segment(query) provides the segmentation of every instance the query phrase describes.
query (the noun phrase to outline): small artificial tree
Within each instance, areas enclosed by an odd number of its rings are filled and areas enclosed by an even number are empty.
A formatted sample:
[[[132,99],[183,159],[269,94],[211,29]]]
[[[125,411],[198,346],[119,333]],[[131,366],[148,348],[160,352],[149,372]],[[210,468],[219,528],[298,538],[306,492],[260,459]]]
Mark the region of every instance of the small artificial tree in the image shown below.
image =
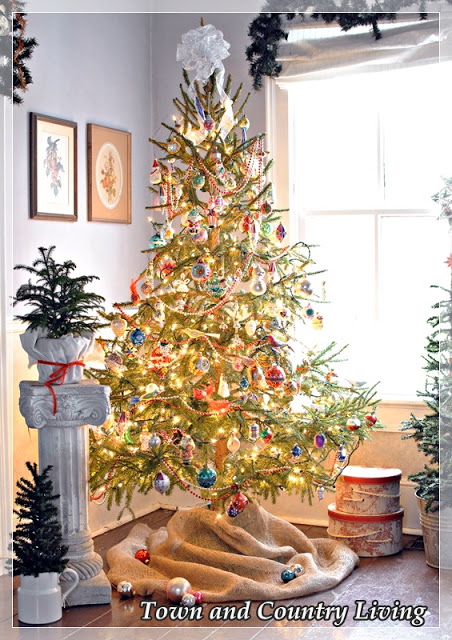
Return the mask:
[[[14,563],[13,575],[36,576],[41,573],[52,572],[62,573],[68,562],[66,555],[68,548],[62,544],[61,526],[57,518],[58,509],[53,503],[59,496],[53,494],[53,486],[48,474],[52,467],[48,465],[40,475],[36,463],[27,462],[26,465],[32,475],[32,481],[22,477],[17,483],[18,491],[16,502],[19,508],[13,511],[20,518],[13,537]]]
[[[96,312],[100,309],[104,298],[97,294],[85,291],[86,285],[99,278],[93,275],[87,276],[71,277],[71,272],[77,267],[73,261],[66,261],[61,264],[56,262],[53,257],[54,245],[47,248],[39,247],[40,257],[33,262],[32,266],[22,265],[16,265],[14,269],[25,270],[36,277],[36,284],[29,281],[18,288],[13,305],[21,302],[34,308],[33,310],[22,315],[17,315],[16,318],[29,324],[29,329],[34,330],[39,328],[47,329],[47,338],[58,338],[68,334],[80,335],[84,332],[92,333],[101,326],[97,318]]]

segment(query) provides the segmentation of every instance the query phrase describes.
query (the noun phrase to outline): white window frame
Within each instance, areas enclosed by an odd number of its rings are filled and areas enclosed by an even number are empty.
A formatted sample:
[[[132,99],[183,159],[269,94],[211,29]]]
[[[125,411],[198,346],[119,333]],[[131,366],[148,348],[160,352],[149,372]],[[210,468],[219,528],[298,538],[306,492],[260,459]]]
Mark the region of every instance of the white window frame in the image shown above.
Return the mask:
[[[305,224],[305,216],[309,215],[309,211],[304,211],[302,216],[290,215],[290,208],[294,212],[293,202],[295,194],[294,189],[295,182],[293,178],[294,165],[293,156],[295,150],[289,139],[289,108],[288,91],[277,80],[265,78],[266,127],[267,148],[275,163],[271,168],[269,177],[272,182],[275,200],[279,209],[289,209],[282,216],[288,232],[288,239],[291,245],[304,236]],[[379,417],[388,432],[395,432],[399,430],[401,420],[407,418],[407,414],[412,413],[419,414],[425,411],[426,405],[421,401],[410,399],[387,399],[383,398],[379,405]],[[316,210],[314,215],[322,215],[335,213],[339,215],[344,213],[357,215],[365,213],[374,215],[375,224],[379,225],[379,216],[386,214],[399,216],[405,214],[435,217],[430,209],[398,209],[392,208],[388,209],[329,211]],[[375,235],[377,245],[375,255],[376,262],[378,258],[378,231]],[[376,285],[378,286],[378,270],[375,268]]]

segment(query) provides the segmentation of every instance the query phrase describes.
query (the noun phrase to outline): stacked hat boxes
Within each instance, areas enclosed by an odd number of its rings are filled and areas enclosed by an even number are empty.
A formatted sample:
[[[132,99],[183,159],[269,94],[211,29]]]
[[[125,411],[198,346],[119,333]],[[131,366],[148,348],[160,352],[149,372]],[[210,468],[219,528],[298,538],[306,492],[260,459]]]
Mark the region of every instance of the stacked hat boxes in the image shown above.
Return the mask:
[[[402,550],[402,525],[404,510],[400,506],[400,487],[401,473],[399,469],[356,466],[347,466],[339,477],[336,484],[336,503],[328,506],[329,520],[328,534],[331,538],[345,543],[361,557],[371,557],[392,555]]]

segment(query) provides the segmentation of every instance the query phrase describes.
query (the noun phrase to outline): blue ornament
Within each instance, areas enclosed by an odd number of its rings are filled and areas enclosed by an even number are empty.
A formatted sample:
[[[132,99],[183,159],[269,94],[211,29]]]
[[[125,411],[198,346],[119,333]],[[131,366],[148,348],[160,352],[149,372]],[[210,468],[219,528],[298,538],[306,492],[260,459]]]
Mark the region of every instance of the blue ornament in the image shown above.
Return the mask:
[[[281,578],[284,583],[288,583],[289,582],[295,578],[295,572],[289,569],[284,569],[281,574]]]
[[[299,445],[297,444],[295,444],[291,452],[293,457],[297,458],[301,455],[302,451]]]
[[[344,445],[341,444],[337,453],[337,461],[342,462],[343,462],[346,460],[347,456],[346,451]]]
[[[140,400],[140,396],[132,396],[129,401],[129,404],[133,405],[137,404]]]
[[[144,342],[146,337],[144,332],[140,329],[134,329],[131,333],[129,337],[129,338],[133,345],[137,346],[141,346]]]
[[[214,469],[206,465],[205,464],[199,472],[197,476],[197,480],[199,485],[203,488],[209,488],[214,485],[217,479],[217,475]]]
[[[149,243],[148,246],[151,250],[164,247],[167,244],[164,238],[162,238],[160,234],[156,233],[149,239]]]
[[[241,389],[245,390],[249,387],[249,383],[246,377],[242,377],[239,384],[241,388]]]
[[[231,505],[230,504],[227,510],[227,513],[229,517],[234,517],[238,516],[239,512],[238,510]]]

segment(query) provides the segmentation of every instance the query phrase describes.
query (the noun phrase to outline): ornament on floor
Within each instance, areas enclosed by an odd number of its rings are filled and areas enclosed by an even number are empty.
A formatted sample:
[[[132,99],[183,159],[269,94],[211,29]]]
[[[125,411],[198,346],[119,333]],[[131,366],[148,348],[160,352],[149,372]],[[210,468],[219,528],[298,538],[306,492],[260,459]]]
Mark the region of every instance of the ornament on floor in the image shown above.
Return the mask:
[[[116,588],[120,596],[120,599],[130,599],[134,597],[135,593],[131,582],[124,580],[119,582]]]
[[[295,578],[295,573],[289,569],[284,569],[281,574],[281,578],[284,583],[287,583],[291,581]]]
[[[365,420],[366,424],[368,427],[372,427],[377,421],[377,417],[375,413],[369,413],[365,415]]]
[[[149,564],[150,560],[150,556],[149,552],[145,549],[139,549],[135,554],[135,558],[141,562],[145,564]]]
[[[211,274],[211,270],[209,266],[201,259],[197,263],[191,267],[191,275],[193,280],[197,282],[203,282],[207,281]]]
[[[315,435],[314,442],[316,447],[319,448],[319,449],[324,447],[326,442],[326,438],[324,434],[322,433],[318,433]]]
[[[196,599],[193,593],[189,592],[184,594],[181,599],[181,605],[187,607],[187,608],[191,608],[196,605]]]
[[[136,328],[131,332],[129,336],[130,342],[135,346],[141,346],[145,342],[146,336],[144,332],[140,329]]]
[[[289,570],[293,572],[295,575],[296,576],[300,575],[303,571],[303,567],[302,565],[298,563],[295,563],[289,566]]]
[[[113,332],[116,337],[122,337],[124,334],[127,328],[127,323],[125,319],[119,314],[117,314],[113,320],[111,322],[111,328]]]
[[[195,597],[196,604],[201,605],[203,601],[203,595],[202,591],[196,590],[198,591],[193,591],[189,592]]]
[[[212,487],[215,483],[217,479],[217,475],[214,469],[210,466],[204,465],[198,473],[197,478],[198,484],[203,488],[208,488]]]
[[[154,479],[154,488],[162,495],[169,489],[170,485],[170,481],[168,477],[160,470],[156,475]]]
[[[166,592],[167,598],[173,602],[177,603],[181,602],[183,596],[191,591],[191,586],[189,582],[185,578],[177,577],[170,580],[169,581],[166,588]]]
[[[351,418],[347,420],[346,424],[347,428],[351,431],[355,431],[359,429],[361,425],[361,421],[357,418]]]
[[[277,388],[283,385],[285,381],[286,377],[284,370],[280,367],[275,364],[268,368],[265,372],[265,378],[268,385],[273,388]]]
[[[235,454],[239,451],[241,444],[239,439],[235,433],[231,434],[227,442],[227,447],[229,451],[233,454]]]
[[[345,448],[343,444],[342,443],[339,447],[337,454],[337,461],[341,463],[346,461],[347,457],[347,454]]]

